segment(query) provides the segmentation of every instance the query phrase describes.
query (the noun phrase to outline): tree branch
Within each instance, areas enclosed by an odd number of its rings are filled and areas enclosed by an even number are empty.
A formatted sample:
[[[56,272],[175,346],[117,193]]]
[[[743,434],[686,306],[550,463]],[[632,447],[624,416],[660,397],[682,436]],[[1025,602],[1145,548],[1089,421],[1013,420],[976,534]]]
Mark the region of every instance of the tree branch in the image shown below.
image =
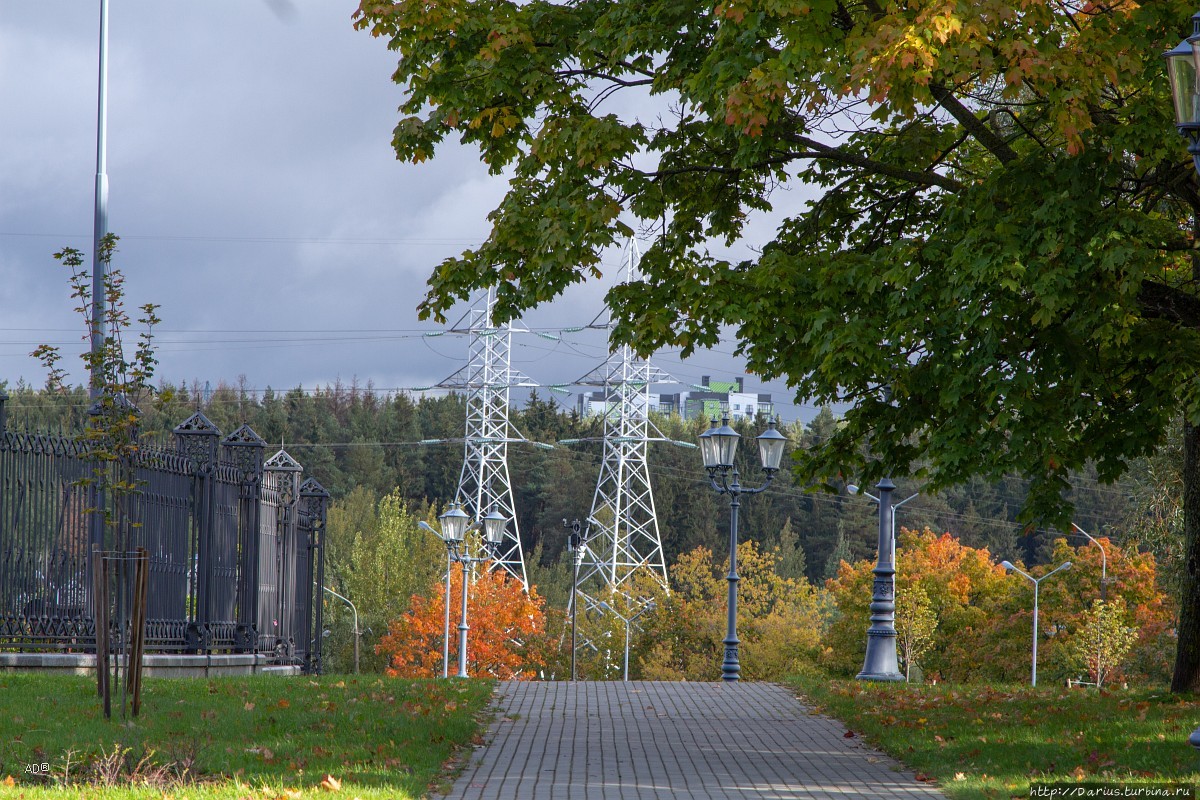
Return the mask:
[[[964,185],[953,179],[935,172],[912,170],[885,164],[803,136],[790,136],[791,141],[811,149],[811,153],[795,153],[794,157],[822,158],[861,168],[874,173],[926,186],[937,186],[956,193],[964,189]]]
[[[1016,154],[1003,139],[992,130],[968,108],[959,101],[944,84],[939,82],[930,84],[931,92],[940,105],[949,113],[983,146],[1003,164],[1007,164],[1017,159]]]
[[[1146,280],[1142,283],[1137,299],[1143,315],[1147,318],[1162,320],[1184,327],[1200,331],[1200,298],[1179,289],[1160,282]]]

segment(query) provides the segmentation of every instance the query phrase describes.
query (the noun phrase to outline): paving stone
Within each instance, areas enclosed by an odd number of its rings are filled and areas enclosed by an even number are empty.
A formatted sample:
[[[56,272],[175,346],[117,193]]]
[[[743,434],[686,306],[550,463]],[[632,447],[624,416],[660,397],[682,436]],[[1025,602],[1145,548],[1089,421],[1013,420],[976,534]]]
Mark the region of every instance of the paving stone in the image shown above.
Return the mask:
[[[875,800],[945,798],[937,789],[916,780],[914,774],[855,738],[845,738],[846,729],[839,722],[813,713],[783,687],[768,683],[614,682],[514,682],[499,683],[493,705],[496,714],[483,742],[446,796],[447,800],[648,800]]]

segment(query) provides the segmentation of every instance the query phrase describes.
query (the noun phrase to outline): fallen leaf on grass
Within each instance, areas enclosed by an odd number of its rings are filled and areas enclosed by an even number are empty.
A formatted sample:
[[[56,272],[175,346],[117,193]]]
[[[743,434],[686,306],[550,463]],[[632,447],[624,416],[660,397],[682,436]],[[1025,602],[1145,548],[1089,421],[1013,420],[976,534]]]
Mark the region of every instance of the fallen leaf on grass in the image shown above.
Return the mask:
[[[341,784],[339,780],[330,775],[326,775],[321,782],[320,786],[327,791],[334,792],[340,791],[341,787]]]
[[[936,779],[930,776],[919,772],[915,774],[915,778],[917,781],[931,783],[936,782]]]
[[[855,734],[851,731],[847,731],[844,735],[843,733],[843,738],[854,738]]]
[[[264,747],[256,747],[248,748],[244,751],[246,752],[260,755],[264,761],[272,761],[275,757],[274,752],[268,748]]]
[[[255,708],[255,704],[251,702],[246,702],[244,705],[244,711],[253,711]]]
[[[6,786],[10,787],[15,786],[15,779],[11,775],[7,775],[1,783]]]
[[[281,709],[285,709],[290,707],[290,702],[286,699],[282,699],[277,703],[277,707]]]

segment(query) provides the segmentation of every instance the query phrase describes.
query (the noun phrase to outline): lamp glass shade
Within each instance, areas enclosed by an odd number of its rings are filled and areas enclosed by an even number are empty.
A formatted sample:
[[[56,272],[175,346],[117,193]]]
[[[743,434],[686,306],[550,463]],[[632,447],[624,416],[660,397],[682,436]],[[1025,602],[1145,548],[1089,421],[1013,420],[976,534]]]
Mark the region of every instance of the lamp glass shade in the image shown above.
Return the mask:
[[[484,536],[486,542],[493,545],[498,544],[503,540],[505,529],[507,524],[507,520],[494,506],[489,513],[483,518]]]
[[[718,442],[713,437],[714,433],[718,428],[715,418],[710,427],[699,436],[699,443],[704,466],[709,469],[715,469],[718,465]]]
[[[439,516],[443,538],[449,542],[462,542],[470,521],[469,517],[459,506],[455,505]]]
[[[787,439],[775,429],[775,422],[768,423],[768,429],[756,437],[762,467],[765,471],[772,472],[779,470]]]
[[[1174,108],[1176,125],[1181,128],[1200,128],[1200,92],[1197,85],[1197,70],[1196,49],[1197,43],[1192,40],[1198,38],[1194,36],[1181,42],[1179,46],[1164,54],[1167,62],[1167,71]]]
[[[732,468],[740,436],[728,423],[727,417],[721,426],[711,431],[711,438],[715,443],[716,452],[715,457],[717,468]]]

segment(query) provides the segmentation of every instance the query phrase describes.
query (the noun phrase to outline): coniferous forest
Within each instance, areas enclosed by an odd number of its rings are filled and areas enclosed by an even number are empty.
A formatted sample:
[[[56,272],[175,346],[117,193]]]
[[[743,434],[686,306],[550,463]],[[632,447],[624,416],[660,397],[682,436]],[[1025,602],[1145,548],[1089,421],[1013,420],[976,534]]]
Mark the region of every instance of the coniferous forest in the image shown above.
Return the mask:
[[[314,390],[253,391],[241,386],[164,386],[142,412],[143,438],[169,444],[171,429],[199,408],[225,433],[246,422],[268,442],[268,456],[281,444],[333,495],[326,558],[328,582],[357,599],[364,616],[363,669],[383,669],[385,658],[373,652],[388,623],[406,611],[410,596],[426,591],[445,567],[441,543],[405,536],[418,519],[432,519],[454,497],[462,464],[465,402],[461,395],[414,398],[401,394],[382,394],[365,385],[337,383]],[[553,449],[510,444],[509,461],[521,538],[530,579],[552,606],[565,607],[571,578],[563,522],[589,515],[601,458],[602,419],[585,417],[535,393],[512,411],[512,422],[530,441],[553,445]],[[741,540],[778,554],[777,573],[819,586],[837,575],[840,564],[875,559],[878,508],[867,496],[851,496],[841,487],[806,486],[784,469],[767,492],[742,502],[739,527]],[[995,483],[978,481],[937,494],[920,493],[897,511],[897,528],[950,533],[968,547],[988,549],[995,561],[1006,558],[1032,566],[1049,560],[1057,532],[1019,522],[1026,483],[1015,477]],[[1143,481],[1103,486],[1090,474],[1074,475],[1072,493],[1079,527],[1120,544],[1156,553],[1165,587],[1171,584],[1172,551],[1179,547],[1170,506],[1160,502],[1172,473],[1170,446],[1157,459],[1134,470]],[[728,499],[711,491],[696,448],[656,442],[650,445],[650,472],[666,564],[703,546],[722,559],[728,548]],[[85,389],[51,392],[21,384],[6,387],[8,427],[35,431],[78,430],[85,422],[88,403]],[[812,447],[840,423],[825,409],[809,422],[781,425],[793,449]],[[742,421],[734,424],[743,437],[739,466],[745,483],[757,483],[760,476],[752,440],[764,426]],[[671,416],[653,419],[659,431],[668,439],[693,444],[708,422]],[[348,625],[337,625],[328,650],[349,657]],[[920,483],[896,474],[896,502],[921,491]],[[343,615],[334,605],[331,622]]]

